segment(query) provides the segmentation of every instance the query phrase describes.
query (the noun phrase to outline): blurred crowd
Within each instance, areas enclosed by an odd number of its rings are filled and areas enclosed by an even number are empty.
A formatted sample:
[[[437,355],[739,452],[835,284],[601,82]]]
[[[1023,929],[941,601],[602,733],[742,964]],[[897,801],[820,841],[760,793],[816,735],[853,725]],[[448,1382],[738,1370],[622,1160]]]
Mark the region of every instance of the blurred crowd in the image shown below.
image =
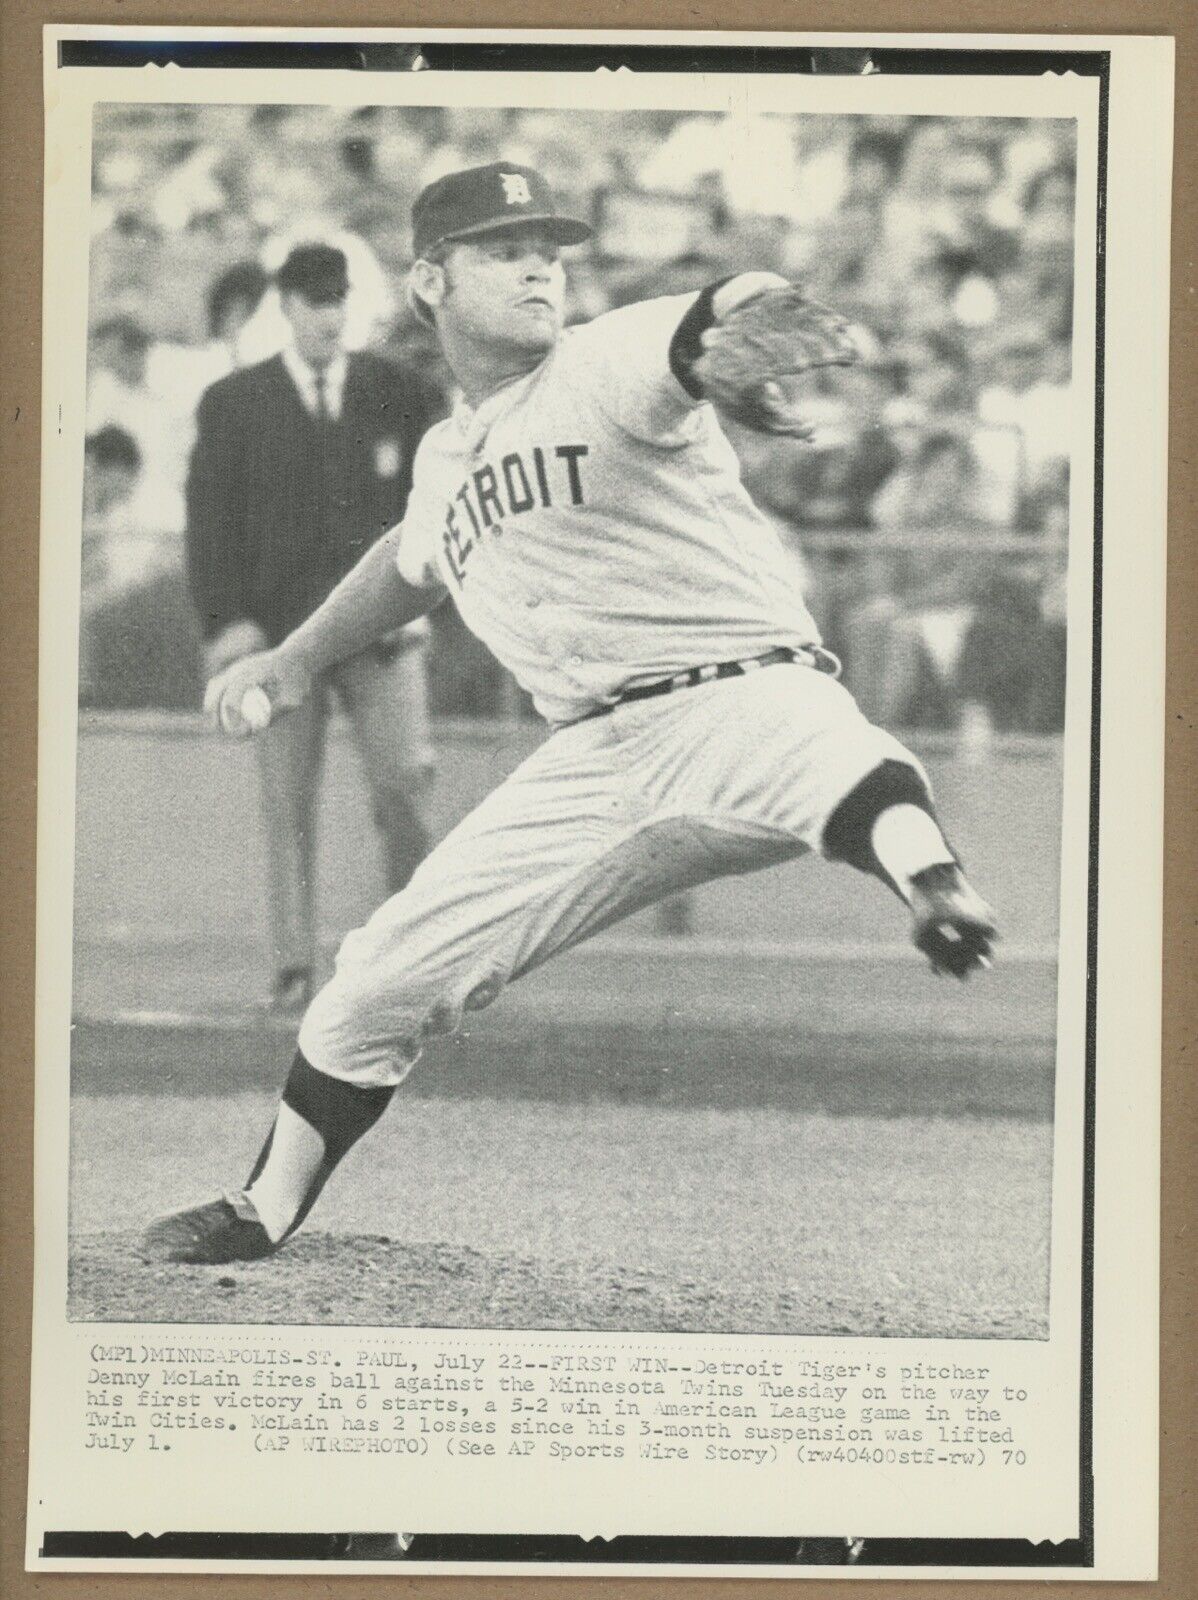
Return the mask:
[[[426,329],[406,312],[400,286],[410,260],[409,209],[416,192],[440,173],[503,156],[544,170],[568,207],[595,220],[596,241],[570,256],[570,317],[583,320],[629,300],[692,289],[748,266],[779,270],[854,317],[866,356],[858,367],[823,377],[810,397],[813,444],[731,432],[747,486],[803,569],[813,611],[866,712],[892,726],[1055,732],[1063,723],[1065,538],[1068,528],[1074,183],[1073,124],[1049,120],[571,112],[381,107],[117,105],[96,108],[85,478],[81,694],[90,705],[195,705],[200,653],[182,577],[183,492],[199,396],[221,375],[279,350],[285,330],[270,276],[298,239],[324,239],[344,249],[351,268],[348,344],[413,361],[450,390]],[[441,713],[492,714],[520,709],[516,691],[444,607],[437,617],[432,672],[433,707]]]

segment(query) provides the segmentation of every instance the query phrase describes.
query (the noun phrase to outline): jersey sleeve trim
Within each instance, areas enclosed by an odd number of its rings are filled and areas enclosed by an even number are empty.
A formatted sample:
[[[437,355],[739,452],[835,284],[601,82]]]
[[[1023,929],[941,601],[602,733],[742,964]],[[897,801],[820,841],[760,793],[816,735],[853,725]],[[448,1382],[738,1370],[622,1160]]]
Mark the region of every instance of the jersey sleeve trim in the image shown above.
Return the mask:
[[[695,401],[703,400],[702,388],[693,375],[693,365],[703,353],[702,334],[715,325],[714,298],[719,289],[732,280],[730,275],[704,288],[699,294],[682,318],[671,340],[668,353],[669,364],[674,377],[686,393]]]

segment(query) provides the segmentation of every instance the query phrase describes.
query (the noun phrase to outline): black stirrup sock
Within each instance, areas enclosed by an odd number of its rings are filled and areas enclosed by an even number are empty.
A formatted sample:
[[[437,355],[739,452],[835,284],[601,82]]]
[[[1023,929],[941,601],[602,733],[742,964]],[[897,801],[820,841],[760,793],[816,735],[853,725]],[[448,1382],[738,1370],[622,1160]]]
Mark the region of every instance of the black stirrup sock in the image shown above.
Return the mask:
[[[921,775],[909,763],[888,758],[872,769],[836,807],[824,829],[822,852],[827,859],[843,862],[859,870],[876,876],[903,899],[900,889],[878,858],[872,842],[874,824],[882,813],[895,805],[908,804],[918,807],[938,822],[930,793]]]
[[[331,1173],[347,1152],[378,1120],[394,1095],[395,1086],[363,1088],[314,1069],[301,1052],[297,1051],[283,1091],[282,1101],[314,1129],[323,1144],[324,1153],[303,1194],[296,1213],[283,1238],[289,1237],[307,1216]],[[272,1126],[246,1183],[247,1190],[262,1173],[272,1152],[276,1128]]]

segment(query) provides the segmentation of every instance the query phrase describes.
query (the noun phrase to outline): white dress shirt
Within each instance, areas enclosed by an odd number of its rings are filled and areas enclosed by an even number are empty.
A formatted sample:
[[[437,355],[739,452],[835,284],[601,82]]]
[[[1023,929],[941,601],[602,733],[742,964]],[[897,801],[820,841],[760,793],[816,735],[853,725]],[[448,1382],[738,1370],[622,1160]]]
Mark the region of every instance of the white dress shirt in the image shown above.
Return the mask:
[[[307,411],[314,416],[318,413],[318,384],[316,371],[302,359],[291,345],[282,350],[283,360]],[[328,416],[335,421],[340,417],[348,362],[344,352],[336,357],[324,371],[324,401]]]

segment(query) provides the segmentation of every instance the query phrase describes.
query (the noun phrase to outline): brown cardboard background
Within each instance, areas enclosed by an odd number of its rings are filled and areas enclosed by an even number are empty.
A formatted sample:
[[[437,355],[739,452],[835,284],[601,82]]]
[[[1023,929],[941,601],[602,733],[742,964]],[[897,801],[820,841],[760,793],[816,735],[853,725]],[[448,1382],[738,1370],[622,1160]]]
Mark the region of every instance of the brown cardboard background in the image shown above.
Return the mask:
[[[224,0],[218,8],[178,0],[0,0],[0,481],[3,590],[0,608],[0,1071],[4,1074],[0,1188],[4,1191],[0,1300],[0,1589],[8,1596],[332,1597],[345,1600],[379,1593],[467,1596],[467,1600],[533,1600],[600,1592],[612,1600],[701,1592],[712,1600],[795,1594],[913,1599],[990,1592],[982,1580],[857,1582],[842,1592],[831,1579],[788,1580],[763,1592],[757,1580],[27,1574],[23,1570],[30,1305],[43,23],[860,30],[868,24],[862,7],[841,0],[745,0],[734,10],[713,0],[658,0],[652,10],[623,0],[591,0],[567,10],[559,0],[489,0],[465,10],[440,1],[341,0],[335,7],[305,0]],[[1157,1585],[1003,1582],[1002,1600],[1047,1594],[1189,1596],[1198,1568],[1194,1528],[1194,1267],[1190,1243],[1198,1233],[1192,1153],[1198,1128],[1192,1073],[1198,923],[1193,902],[1198,843],[1193,825],[1197,709],[1192,635],[1197,628],[1193,446],[1198,425],[1198,380],[1194,378],[1197,196],[1191,118],[1198,71],[1198,12],[1190,0],[873,0],[868,26],[876,31],[1021,31],[1176,35],[1178,47],[1171,362],[1169,690],[1167,710],[1163,1234],[1161,1578]]]

